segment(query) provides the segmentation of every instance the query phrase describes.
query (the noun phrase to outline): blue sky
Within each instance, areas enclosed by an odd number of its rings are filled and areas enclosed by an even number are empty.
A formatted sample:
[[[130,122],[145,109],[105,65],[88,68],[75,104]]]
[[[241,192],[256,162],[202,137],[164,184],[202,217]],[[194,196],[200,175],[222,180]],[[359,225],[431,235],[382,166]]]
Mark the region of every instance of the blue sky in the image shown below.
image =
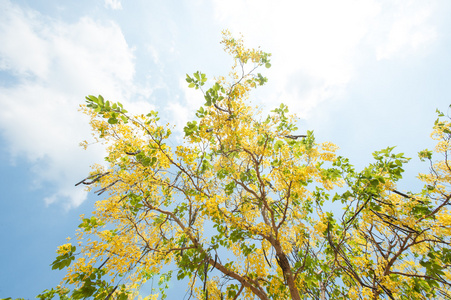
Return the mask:
[[[231,61],[220,46],[221,30],[227,28],[237,35],[242,32],[247,44],[272,53],[272,68],[266,71],[269,83],[254,94],[253,101],[268,111],[283,102],[300,117],[300,133],[314,129],[318,141],[332,141],[340,147],[340,154],[348,157],[360,168],[371,161],[371,152],[391,146],[413,158],[401,187],[406,190],[418,190],[415,174],[428,169],[415,158],[417,152],[433,145],[429,137],[437,108],[446,111],[451,101],[451,1],[320,0],[316,1],[222,0],[137,0],[133,1],[105,0],[58,1],[54,0],[0,0],[0,171],[1,181],[0,240],[2,244],[0,260],[0,297],[32,298],[43,290],[56,285],[63,275],[49,268],[55,256],[56,247],[74,234],[81,213],[91,213],[96,198],[73,185],[88,174],[90,164],[103,161],[103,148],[96,144],[84,151],[78,144],[91,139],[87,119],[76,110],[88,94],[101,94],[109,99],[122,102],[132,112],[160,111],[163,119],[176,125],[179,133],[203,101],[201,95],[185,87],[185,74],[199,70],[212,77],[228,73]]]

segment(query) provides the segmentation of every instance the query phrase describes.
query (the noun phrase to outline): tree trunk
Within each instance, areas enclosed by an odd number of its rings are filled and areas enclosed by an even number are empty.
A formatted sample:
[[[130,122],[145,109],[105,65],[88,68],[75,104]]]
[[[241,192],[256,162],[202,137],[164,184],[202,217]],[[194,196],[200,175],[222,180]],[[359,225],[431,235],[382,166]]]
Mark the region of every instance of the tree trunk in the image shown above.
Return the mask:
[[[296,287],[295,284],[293,275],[291,272],[291,268],[288,260],[286,256],[281,250],[278,246],[278,248],[280,249],[280,253],[276,248],[276,253],[278,260],[279,265],[281,268],[283,272],[285,279],[287,282],[290,292],[292,300],[301,300],[299,292]]]

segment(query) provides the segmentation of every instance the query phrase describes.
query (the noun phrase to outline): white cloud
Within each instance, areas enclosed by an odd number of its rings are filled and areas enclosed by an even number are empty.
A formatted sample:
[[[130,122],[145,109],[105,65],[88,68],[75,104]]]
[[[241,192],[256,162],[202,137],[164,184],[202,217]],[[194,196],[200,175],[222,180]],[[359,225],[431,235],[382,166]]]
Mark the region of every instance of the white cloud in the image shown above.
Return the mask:
[[[0,68],[18,80],[16,84],[0,87],[0,129],[13,158],[18,159],[25,158],[32,165],[31,170],[35,173],[35,186],[53,186],[53,193],[46,199],[47,203],[63,200],[69,208],[76,206],[85,200],[87,194],[79,188],[74,188],[73,184],[86,176],[90,163],[102,161],[103,150],[100,146],[86,152],[79,147],[78,143],[90,137],[87,118],[77,111],[79,104],[84,102],[84,95],[100,93],[113,101],[129,102],[130,97],[147,97],[151,90],[134,87],[134,59],[133,52],[127,44],[119,27],[113,23],[98,23],[89,18],[82,18],[78,22],[71,24],[49,19],[33,11],[22,9],[8,1],[2,0],[0,16]],[[142,101],[133,101],[131,111],[142,111],[150,110],[150,105]]]
[[[276,93],[265,97],[268,102],[284,102],[295,108],[296,112],[303,117],[307,117],[309,111],[325,101],[345,95],[347,85],[355,76],[362,61],[370,56],[374,59],[390,58],[407,50],[414,51],[434,40],[434,29],[431,24],[432,6],[423,1],[342,0],[295,1],[285,0],[278,1],[264,0],[231,0],[227,1],[215,0],[215,16],[222,25],[236,34],[240,32],[244,34],[246,44],[254,46],[261,45],[264,49],[273,53],[273,67],[267,73],[272,85],[276,87]]]
[[[205,101],[202,92],[193,88],[189,88],[184,78],[179,78],[179,87],[183,94],[182,101],[172,101],[167,104],[166,110],[171,117],[171,124],[174,124],[176,132],[181,133],[183,132],[183,129],[186,125],[188,121],[195,120],[195,114],[198,109],[203,105]]]
[[[26,75],[31,76],[45,77],[47,73],[49,58],[44,54],[47,52],[46,43],[43,39],[38,37],[34,31],[40,24],[36,18],[36,14],[31,11],[24,12],[19,7],[11,5],[8,1],[0,1],[3,8],[0,14],[2,22],[0,24],[0,45],[0,69],[8,69],[12,71],[17,75],[22,76]]]
[[[118,10],[122,9],[122,6],[120,0],[105,0],[105,7],[110,8],[114,10]]]
[[[385,40],[380,45],[376,45],[376,55],[378,60],[385,59],[389,59],[405,55],[412,52],[436,39],[437,35],[436,30],[432,25],[427,22],[431,19],[433,8],[429,3],[417,3],[410,1],[401,2],[397,10],[392,13],[391,26],[385,36]]]
[[[158,65],[162,64],[161,63],[160,54],[159,56],[158,50],[153,46],[148,44],[147,49],[150,54],[152,58],[154,63]]]

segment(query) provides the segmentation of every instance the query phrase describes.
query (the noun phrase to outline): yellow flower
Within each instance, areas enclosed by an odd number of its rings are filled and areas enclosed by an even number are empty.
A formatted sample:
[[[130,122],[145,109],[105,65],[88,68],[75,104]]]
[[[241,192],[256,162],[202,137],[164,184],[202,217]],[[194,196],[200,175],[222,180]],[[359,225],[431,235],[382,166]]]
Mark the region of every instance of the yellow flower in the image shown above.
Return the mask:
[[[71,243],[67,243],[67,244],[60,245],[57,250],[57,254],[62,255],[67,254],[67,253],[71,252],[72,243],[71,245]]]

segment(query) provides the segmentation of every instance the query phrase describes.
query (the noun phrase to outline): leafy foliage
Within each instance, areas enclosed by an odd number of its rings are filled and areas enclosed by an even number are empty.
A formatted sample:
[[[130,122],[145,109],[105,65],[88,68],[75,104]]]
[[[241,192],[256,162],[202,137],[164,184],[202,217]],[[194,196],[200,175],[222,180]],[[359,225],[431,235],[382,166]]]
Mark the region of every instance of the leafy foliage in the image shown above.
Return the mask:
[[[52,269],[67,268],[66,285],[73,288],[72,292],[63,287],[45,291],[37,297],[48,300],[59,294],[61,299],[74,298],[130,299],[136,297],[143,283],[156,278],[161,288],[146,299],[164,299],[169,280],[188,279],[187,293],[201,299],[424,299],[451,297],[451,251],[450,247],[451,217],[449,213],[451,172],[448,159],[451,135],[450,123],[440,111],[432,136],[439,141],[434,151],[425,150],[418,153],[421,159],[430,163],[431,173],[418,175],[425,184],[420,193],[400,192],[396,187],[409,160],[402,154],[395,154],[393,146],[374,153],[374,161],[361,171],[355,170],[348,158],[335,156],[336,146],[330,143],[317,143],[311,131],[299,134],[295,118],[282,103],[265,118],[249,104],[248,96],[251,90],[266,83],[267,79],[255,71],[262,66],[270,67],[270,55],[258,49],[246,49],[240,39],[234,39],[225,31],[223,45],[235,60],[230,79],[220,77],[204,92],[208,77],[199,71],[185,77],[189,86],[202,92],[206,102],[196,113],[197,119],[187,122],[183,144],[172,148],[170,127],[160,124],[156,111],[145,115],[130,115],[120,103],[112,103],[100,97],[88,96],[82,110],[91,117],[92,128],[108,146],[107,167],[96,165],[91,175],[79,183],[98,188],[97,194],[108,193],[105,199],[97,202],[92,218],[83,218],[78,230],[79,252],[70,244],[61,246]],[[339,203],[343,211],[328,209],[332,202]],[[434,152],[442,155],[442,160],[433,162]]]

